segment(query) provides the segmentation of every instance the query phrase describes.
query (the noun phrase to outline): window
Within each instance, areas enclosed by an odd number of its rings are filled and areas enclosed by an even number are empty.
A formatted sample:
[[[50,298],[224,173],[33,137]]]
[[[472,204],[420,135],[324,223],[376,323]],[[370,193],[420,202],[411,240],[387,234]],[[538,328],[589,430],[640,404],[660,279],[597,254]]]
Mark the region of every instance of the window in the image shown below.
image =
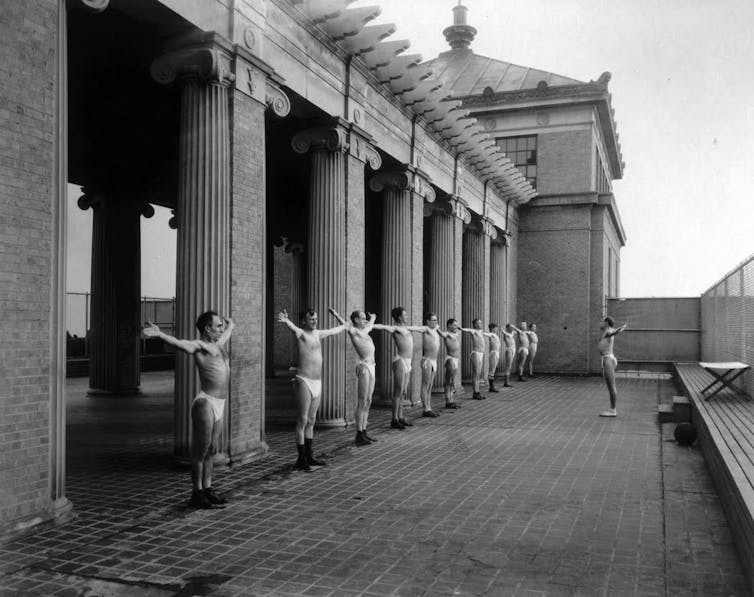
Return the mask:
[[[512,162],[518,167],[522,174],[530,183],[536,189],[537,165],[537,139],[536,135],[532,135],[497,139],[497,144]]]

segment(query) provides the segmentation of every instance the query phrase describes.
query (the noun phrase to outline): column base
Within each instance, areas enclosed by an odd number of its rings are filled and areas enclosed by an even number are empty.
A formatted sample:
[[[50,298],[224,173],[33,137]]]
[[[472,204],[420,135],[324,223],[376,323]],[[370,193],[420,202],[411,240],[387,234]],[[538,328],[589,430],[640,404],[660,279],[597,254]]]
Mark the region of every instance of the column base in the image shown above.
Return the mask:
[[[135,396],[141,394],[140,386],[133,387],[110,389],[94,388],[90,387],[87,392],[87,396]]]
[[[337,418],[324,420],[317,420],[315,427],[319,429],[346,428],[346,421],[344,417]]]
[[[235,453],[230,457],[229,462],[230,467],[240,466],[259,459],[265,456],[269,453],[269,446],[264,440],[250,445],[243,451]]]
[[[65,497],[61,497],[53,502],[53,519],[55,524],[63,524],[77,517],[73,509],[73,503]]]

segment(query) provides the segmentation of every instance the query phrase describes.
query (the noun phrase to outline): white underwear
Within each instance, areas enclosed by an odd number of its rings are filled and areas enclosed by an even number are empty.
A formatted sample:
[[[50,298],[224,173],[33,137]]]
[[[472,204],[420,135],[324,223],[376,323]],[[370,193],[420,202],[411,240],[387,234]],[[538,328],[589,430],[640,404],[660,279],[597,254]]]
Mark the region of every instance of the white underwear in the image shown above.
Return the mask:
[[[217,422],[223,417],[226,399],[218,398],[209,395],[202,391],[193,399],[192,406],[199,399],[203,399],[207,400],[211,407],[213,413],[214,421]]]
[[[361,360],[363,361],[359,361],[356,367],[356,373],[359,377],[362,367],[366,369],[371,377],[371,381],[375,379],[375,363],[373,362],[365,361]]]
[[[525,347],[519,347],[518,352],[519,355],[523,355],[524,357],[528,356],[529,352],[529,349]]]
[[[459,364],[459,360],[457,357],[447,356],[446,355],[445,361],[446,365],[448,361],[450,361],[452,365],[452,369],[455,370],[457,369]]]
[[[429,367],[434,373],[437,368],[437,363],[436,359],[432,359],[428,357],[421,357],[421,365],[422,369],[426,369]]]
[[[295,378],[300,380],[308,389],[313,399],[319,397],[321,393],[322,385],[321,380],[314,380],[304,377],[300,375],[296,375]]]
[[[399,356],[395,356],[393,360],[394,363],[398,361],[401,361],[403,365],[404,371],[404,373],[408,373],[410,372],[412,368],[411,364],[413,359]]]
[[[614,367],[617,367],[618,362],[616,357],[612,353],[607,355],[602,355],[601,359],[601,363],[603,374],[604,372],[604,367],[605,359],[611,359],[614,363]]]
[[[490,350],[489,354],[491,358],[494,355],[498,360],[499,358],[499,351],[497,350]]]

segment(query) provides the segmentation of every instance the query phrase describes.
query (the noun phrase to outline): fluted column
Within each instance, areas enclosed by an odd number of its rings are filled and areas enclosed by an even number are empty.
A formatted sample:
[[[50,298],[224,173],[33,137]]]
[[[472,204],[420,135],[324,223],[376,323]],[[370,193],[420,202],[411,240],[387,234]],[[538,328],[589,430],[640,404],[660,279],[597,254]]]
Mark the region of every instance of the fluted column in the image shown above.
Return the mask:
[[[345,132],[340,127],[323,127],[300,132],[292,139],[292,147],[299,153],[311,152],[311,170],[309,186],[309,199],[306,254],[307,272],[307,304],[318,312],[321,329],[337,325],[327,313],[330,307],[341,313],[346,311],[344,273],[346,265],[345,242],[345,158],[344,153],[347,149]],[[322,373],[322,398],[318,416],[318,425],[329,427],[345,425],[345,334],[323,340],[322,345],[323,362]]]
[[[139,391],[140,373],[141,282],[140,277],[140,214],[150,218],[155,212],[151,205],[129,202],[127,198],[100,195],[89,192],[79,198],[78,204],[81,209],[93,208],[91,288],[91,312],[89,330],[90,356],[89,361],[89,378],[90,394],[134,394]]]
[[[462,327],[471,328],[473,319],[478,318],[483,319],[483,325],[487,326],[489,315],[490,248],[490,239],[497,234],[488,218],[480,217],[473,220],[464,233],[463,243],[462,306]],[[464,379],[470,379],[471,375],[470,357],[471,349],[471,341],[466,333],[463,338],[462,351],[462,371]]]
[[[507,239],[504,232],[499,232],[495,241],[492,242],[490,252],[490,323],[495,323],[502,328],[506,325],[506,296],[508,285],[506,278],[505,248],[505,243]],[[502,370],[503,365],[500,361],[495,372],[489,372],[489,376],[493,377],[495,373]]]
[[[434,201],[434,192],[425,176],[408,167],[379,173],[371,179],[370,186],[374,191],[383,192],[381,255],[380,322],[391,323],[391,310],[399,305],[405,309],[409,323],[419,325],[421,321],[423,274],[422,242],[423,224],[423,200]],[[395,347],[391,335],[381,334],[378,340],[377,362],[378,400],[385,404],[392,401],[392,361],[395,355]],[[418,385],[421,377],[412,369],[407,398],[412,401],[418,401]]]
[[[300,312],[305,308],[305,296],[306,288],[304,284],[304,272],[305,262],[304,245],[301,243],[287,243],[284,250],[290,255],[291,265],[290,292],[290,312],[293,317],[297,317]],[[290,363],[298,363],[298,344],[292,337],[290,340]]]
[[[156,60],[152,66],[152,76],[163,84],[178,79],[181,85],[181,104],[179,142],[179,182],[176,212],[177,224],[176,334],[179,338],[196,338],[195,322],[198,315],[211,309],[223,316],[229,315],[230,299],[230,154],[228,108],[228,87],[232,79],[229,55],[215,45],[200,45],[178,49]],[[175,375],[175,456],[181,460],[190,458],[190,406],[199,386],[197,373],[192,356],[177,352]],[[228,447],[227,418],[218,452],[227,458]]]
[[[455,197],[450,197],[432,206],[431,213],[431,226],[429,266],[429,300],[426,310],[437,313],[439,324],[444,330],[448,319],[453,318],[461,320],[461,298],[462,248],[463,226],[471,221],[471,216],[463,201]],[[443,390],[444,375],[435,375],[434,390]],[[438,367],[443,367],[445,356],[444,343],[441,343],[440,353],[438,357]],[[457,393],[462,392],[460,372],[458,370],[456,383]]]

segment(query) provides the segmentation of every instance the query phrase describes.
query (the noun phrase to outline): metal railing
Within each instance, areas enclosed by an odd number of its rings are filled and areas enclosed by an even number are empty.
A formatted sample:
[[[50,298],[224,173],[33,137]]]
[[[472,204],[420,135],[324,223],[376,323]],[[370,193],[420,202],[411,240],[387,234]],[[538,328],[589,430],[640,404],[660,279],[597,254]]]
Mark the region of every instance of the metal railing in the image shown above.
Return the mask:
[[[719,362],[738,361],[754,366],[754,255],[752,255],[701,295],[701,349],[703,361]],[[743,383],[745,391],[752,394],[752,374],[750,370],[744,377]]]
[[[91,311],[91,293],[67,292],[66,322],[67,336],[67,358],[89,358],[89,338]],[[156,324],[167,334],[174,335],[175,323],[175,298],[142,297],[140,310],[142,327],[147,320]],[[142,338],[142,355],[147,353],[146,339]]]

